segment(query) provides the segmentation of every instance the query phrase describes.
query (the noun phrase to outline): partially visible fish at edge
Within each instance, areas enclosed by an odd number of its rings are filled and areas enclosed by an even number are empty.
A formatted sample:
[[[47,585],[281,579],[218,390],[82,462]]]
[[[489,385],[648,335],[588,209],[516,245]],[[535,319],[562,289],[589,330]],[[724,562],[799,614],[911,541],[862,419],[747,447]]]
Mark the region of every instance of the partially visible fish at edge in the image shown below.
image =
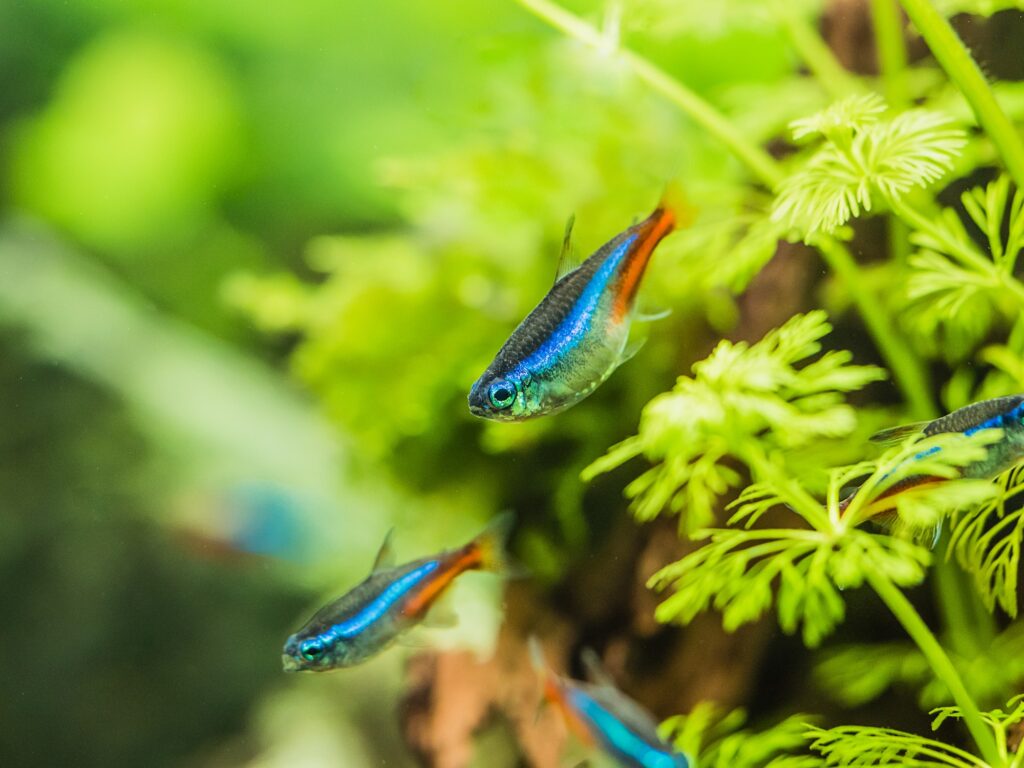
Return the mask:
[[[957,433],[970,436],[984,429],[1003,429],[1003,437],[997,442],[987,446],[985,458],[963,467],[961,477],[978,479],[993,478],[1024,459],[1024,395],[1014,395],[976,402],[931,421],[904,425],[884,430],[871,438],[878,443],[897,442],[918,434],[928,437],[940,434]],[[901,493],[945,482],[945,478],[926,475],[911,475],[895,483],[870,503],[867,515],[884,524],[891,523]],[[840,512],[846,511],[856,491],[840,501]],[[934,448],[912,457],[910,461],[932,454],[940,449]]]
[[[589,650],[585,651],[584,663],[593,682],[587,683],[571,680],[556,674],[545,664],[538,640],[530,638],[530,651],[535,668],[542,677],[544,698],[559,710],[569,727],[585,745],[599,748],[626,768],[690,768],[691,760],[660,738],[654,718],[638,704],[616,688],[601,667],[595,654]]]

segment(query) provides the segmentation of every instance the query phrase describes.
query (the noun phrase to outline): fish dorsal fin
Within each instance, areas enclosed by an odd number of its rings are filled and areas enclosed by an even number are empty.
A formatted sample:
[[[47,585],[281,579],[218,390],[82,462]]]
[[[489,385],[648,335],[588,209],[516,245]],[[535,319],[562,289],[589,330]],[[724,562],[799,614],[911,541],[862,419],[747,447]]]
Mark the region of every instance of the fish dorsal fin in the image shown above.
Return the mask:
[[[922,421],[920,422],[910,423],[893,427],[879,431],[870,437],[871,442],[877,443],[883,445],[894,445],[902,442],[913,435],[921,433],[930,422],[928,421]]]
[[[394,528],[391,528],[386,535],[377,555],[370,573],[374,573],[394,567],[395,563],[395,557],[393,545]]]
[[[581,651],[580,657],[587,678],[592,684],[606,688],[615,688],[614,681],[604,668],[597,653],[591,648],[587,647]]]
[[[579,264],[575,256],[572,244],[572,235],[575,219],[575,214],[571,214],[567,220],[564,232],[562,245],[555,277],[555,284],[564,277],[578,268]]]

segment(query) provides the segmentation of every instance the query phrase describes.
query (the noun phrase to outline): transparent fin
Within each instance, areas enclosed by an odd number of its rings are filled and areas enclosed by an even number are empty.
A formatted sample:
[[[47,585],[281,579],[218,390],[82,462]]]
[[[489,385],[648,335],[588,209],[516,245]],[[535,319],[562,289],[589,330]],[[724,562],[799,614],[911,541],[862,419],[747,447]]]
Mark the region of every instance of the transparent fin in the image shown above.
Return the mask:
[[[426,650],[433,649],[435,646],[431,643],[429,638],[424,636],[414,629],[401,635],[394,641],[396,645],[415,650]]]
[[[515,523],[515,514],[510,511],[505,511],[494,517],[484,530],[468,545],[479,548],[481,556],[481,569],[507,575],[516,575],[518,566],[510,562],[506,550],[506,545]]]
[[[386,535],[374,562],[371,572],[373,573],[394,567],[395,563],[395,555],[393,545],[394,528],[391,528]]]
[[[615,687],[614,681],[604,668],[597,653],[591,648],[587,647],[581,651],[581,660],[588,680],[595,685],[603,687],[611,688]]]
[[[635,316],[634,319],[639,322],[651,322],[667,318],[673,313],[670,307],[662,310],[653,312],[643,311],[638,311]]]
[[[425,617],[420,624],[423,627],[430,629],[450,629],[454,627],[458,624],[458,616],[452,607],[442,602],[436,604],[430,609]]]
[[[922,421],[893,427],[879,431],[870,437],[870,441],[883,445],[892,445],[900,443],[909,437],[922,431],[930,422],[926,421]]]
[[[572,244],[572,232],[574,225],[575,215],[571,214],[566,223],[561,250],[555,277],[556,283],[579,267],[579,263],[575,256]]]
[[[631,359],[643,348],[646,343],[646,338],[641,339],[629,342],[625,349],[623,351],[618,362],[620,366]]]

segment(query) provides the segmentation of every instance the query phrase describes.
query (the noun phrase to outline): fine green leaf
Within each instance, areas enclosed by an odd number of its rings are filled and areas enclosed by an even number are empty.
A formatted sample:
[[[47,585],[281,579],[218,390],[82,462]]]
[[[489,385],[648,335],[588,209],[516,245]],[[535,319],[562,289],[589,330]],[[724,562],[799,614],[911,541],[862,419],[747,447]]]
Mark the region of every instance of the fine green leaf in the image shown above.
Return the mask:
[[[827,533],[797,529],[761,529],[753,530],[719,529],[700,534],[711,539],[708,544],[655,574],[648,583],[653,589],[672,589],[674,593],[657,608],[656,617],[659,621],[687,623],[709,607],[722,612],[723,627],[728,631],[760,618],[776,603],[779,625],[788,635],[800,631],[806,645],[817,646],[845,616],[845,604],[840,590],[860,585],[868,568],[905,587],[922,582],[931,555],[913,542],[858,530],[849,531],[839,540]]]
[[[1016,319],[1024,306],[1024,286],[1014,276],[1017,258],[1024,244],[1024,195],[1018,190],[1011,195],[1008,177],[1002,176],[987,185],[970,189],[960,197],[969,224],[981,233],[983,245],[976,240],[955,210],[946,207],[938,216],[919,219],[910,241],[918,248],[910,257],[906,274],[901,319],[921,347],[930,354],[940,354],[948,360],[960,360],[989,332],[998,319]]]
[[[996,484],[1000,492],[985,504],[960,511],[954,516],[950,550],[972,577],[989,611],[998,605],[1013,617],[1018,613],[1017,585],[1019,579],[1021,540],[1024,535],[1024,498],[1024,466],[1018,466],[1000,476]]]
[[[883,106],[877,97],[854,96],[816,115],[793,123],[794,135],[799,138],[822,134],[825,142],[779,186],[772,217],[807,242],[819,233],[831,234],[848,221],[884,202],[899,200],[915,187],[926,187],[945,175],[966,143],[965,133],[942,113],[923,110],[908,111],[886,120],[876,119]]]
[[[661,725],[660,733],[683,753],[697,756],[696,763],[704,768],[763,768],[783,756],[806,750],[806,733],[808,726],[818,719],[807,715],[794,715],[766,729],[755,731],[743,728],[747,714],[742,710],[729,711],[712,702],[701,702],[687,715],[671,717]]]

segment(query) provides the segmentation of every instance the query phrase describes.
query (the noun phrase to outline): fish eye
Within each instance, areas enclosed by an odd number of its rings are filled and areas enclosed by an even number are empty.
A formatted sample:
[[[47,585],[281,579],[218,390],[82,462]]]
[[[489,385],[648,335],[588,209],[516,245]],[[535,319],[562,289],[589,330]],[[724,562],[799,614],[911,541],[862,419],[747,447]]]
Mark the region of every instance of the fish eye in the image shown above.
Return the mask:
[[[498,381],[491,385],[489,389],[489,398],[493,407],[500,410],[508,407],[514,402],[516,395],[516,391],[514,385],[506,381]]]
[[[312,662],[317,660],[323,655],[325,648],[324,643],[320,640],[315,638],[304,641],[300,646],[300,652],[303,658]]]

